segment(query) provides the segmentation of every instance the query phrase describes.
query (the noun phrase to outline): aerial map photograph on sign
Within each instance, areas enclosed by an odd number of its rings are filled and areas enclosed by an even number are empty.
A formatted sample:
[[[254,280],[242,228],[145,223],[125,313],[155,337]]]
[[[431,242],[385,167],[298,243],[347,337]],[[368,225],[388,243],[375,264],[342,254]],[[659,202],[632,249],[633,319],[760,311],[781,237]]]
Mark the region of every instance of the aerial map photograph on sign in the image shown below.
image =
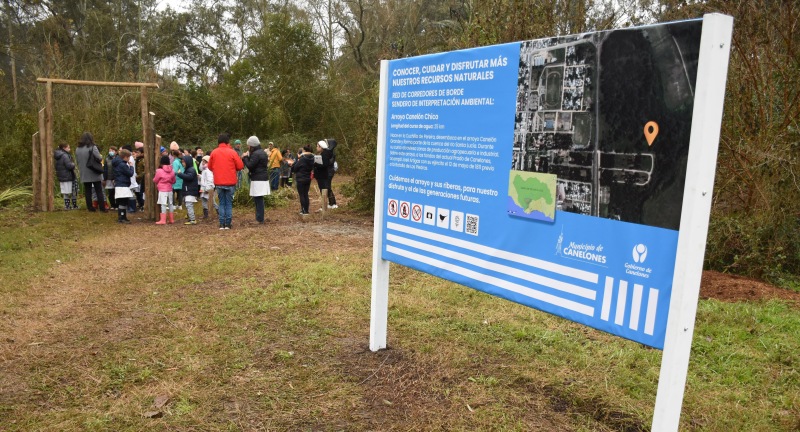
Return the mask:
[[[388,68],[382,258],[654,347],[663,349],[674,272],[693,113],[702,19],[642,27],[534,40],[390,61]]]

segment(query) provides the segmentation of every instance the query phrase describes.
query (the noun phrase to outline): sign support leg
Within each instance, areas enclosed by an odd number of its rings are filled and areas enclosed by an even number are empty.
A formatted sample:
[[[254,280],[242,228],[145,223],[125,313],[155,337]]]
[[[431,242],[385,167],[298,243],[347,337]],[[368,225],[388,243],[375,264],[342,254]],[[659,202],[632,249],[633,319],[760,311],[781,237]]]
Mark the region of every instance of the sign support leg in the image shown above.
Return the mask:
[[[693,115],[687,169],[671,301],[652,426],[652,432],[678,431],[696,315],[712,198],[722,115],[733,22],[733,17],[719,14],[706,14],[703,22]]]
[[[381,61],[381,69],[379,113],[377,140],[376,180],[374,215],[372,281],[370,331],[370,350],[374,352],[386,348],[387,344],[389,273],[389,262],[381,258],[382,250],[383,230],[385,214],[385,198],[384,194],[385,180],[386,138],[386,121],[388,97],[388,61]]]

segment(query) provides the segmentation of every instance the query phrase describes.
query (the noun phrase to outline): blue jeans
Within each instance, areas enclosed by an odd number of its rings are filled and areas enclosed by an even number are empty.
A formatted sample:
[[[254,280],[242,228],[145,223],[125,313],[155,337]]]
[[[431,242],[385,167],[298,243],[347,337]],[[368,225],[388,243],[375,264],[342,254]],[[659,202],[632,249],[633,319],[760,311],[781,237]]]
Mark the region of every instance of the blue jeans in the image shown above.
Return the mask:
[[[280,173],[280,169],[278,168],[273,168],[269,170],[269,174],[270,188],[272,192],[277,191],[279,187]]]
[[[235,190],[235,186],[216,186],[216,193],[219,199],[219,219],[220,225],[227,226],[231,225],[232,221],[232,207],[233,197]]]

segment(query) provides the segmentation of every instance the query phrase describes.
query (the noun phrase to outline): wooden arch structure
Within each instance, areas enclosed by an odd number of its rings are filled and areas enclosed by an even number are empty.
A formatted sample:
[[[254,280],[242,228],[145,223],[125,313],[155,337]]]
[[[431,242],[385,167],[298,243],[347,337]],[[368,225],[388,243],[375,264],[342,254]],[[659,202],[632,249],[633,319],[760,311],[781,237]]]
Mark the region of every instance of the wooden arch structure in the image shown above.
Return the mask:
[[[33,198],[35,211],[54,211],[54,171],[53,112],[53,100],[52,89],[54,84],[89,86],[122,87],[136,87],[140,88],[143,141],[144,145],[145,179],[151,179],[155,176],[156,164],[160,156],[160,137],[156,135],[153,127],[155,114],[148,110],[147,88],[159,88],[157,83],[111,82],[74,80],[47,78],[38,78],[36,82],[46,84],[46,103],[44,108],[39,111],[38,121],[39,131],[32,136],[32,160]],[[157,194],[153,185],[145,188],[145,218],[155,221],[156,215],[156,203]]]

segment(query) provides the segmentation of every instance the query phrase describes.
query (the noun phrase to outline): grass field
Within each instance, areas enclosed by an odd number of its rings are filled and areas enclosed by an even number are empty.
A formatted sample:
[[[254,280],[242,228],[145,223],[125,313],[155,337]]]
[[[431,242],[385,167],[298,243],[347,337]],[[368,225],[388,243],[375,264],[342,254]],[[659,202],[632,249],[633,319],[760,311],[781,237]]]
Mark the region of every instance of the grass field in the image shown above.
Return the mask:
[[[31,213],[17,209],[0,209],[0,431],[88,431],[413,430],[625,431],[649,430],[661,357],[661,352],[399,266],[391,266],[388,349],[375,353],[368,351],[372,218],[342,209],[304,223],[297,221],[295,202],[284,207],[267,209],[267,225],[255,225],[249,209],[236,209],[233,231],[217,231],[215,223],[158,227],[142,220],[120,228],[110,215],[79,212]],[[684,431],[795,431],[800,429],[800,316],[797,303],[775,301],[736,304],[704,299],[700,304],[681,424]]]

